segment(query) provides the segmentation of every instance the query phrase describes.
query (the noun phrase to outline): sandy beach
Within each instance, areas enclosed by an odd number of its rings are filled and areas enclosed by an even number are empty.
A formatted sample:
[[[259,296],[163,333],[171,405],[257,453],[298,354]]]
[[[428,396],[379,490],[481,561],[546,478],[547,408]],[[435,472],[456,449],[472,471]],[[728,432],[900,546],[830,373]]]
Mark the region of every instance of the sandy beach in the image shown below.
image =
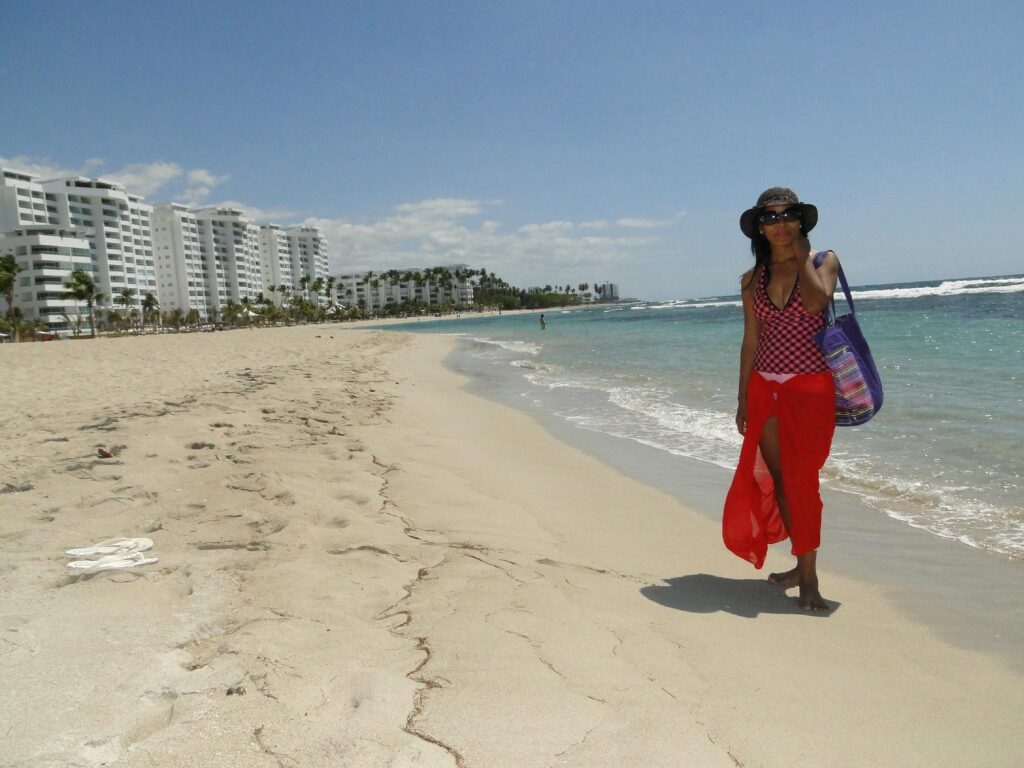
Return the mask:
[[[0,446],[0,764],[14,766],[454,766],[470,768],[592,766],[767,768],[801,766],[1009,766],[1021,763],[1024,686],[1020,665],[1002,655],[951,643],[899,606],[882,586],[824,570],[825,596],[841,603],[828,617],[803,614],[789,595],[765,583],[766,572],[789,564],[785,548],[774,547],[764,572],[756,572],[724,550],[716,522],[555,437],[527,414],[466,392],[463,379],[442,365],[454,339],[329,325],[0,347],[5,393]],[[150,537],[157,563],[85,574],[67,567],[66,550],[120,537]]]

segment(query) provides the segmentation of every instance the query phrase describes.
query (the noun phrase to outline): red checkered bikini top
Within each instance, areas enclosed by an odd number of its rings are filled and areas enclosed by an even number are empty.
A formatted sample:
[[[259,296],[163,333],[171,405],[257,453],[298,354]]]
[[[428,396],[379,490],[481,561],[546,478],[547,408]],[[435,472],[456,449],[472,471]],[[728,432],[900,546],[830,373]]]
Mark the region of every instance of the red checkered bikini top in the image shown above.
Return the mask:
[[[787,303],[781,309],[773,304],[767,293],[767,272],[762,269],[754,295],[754,311],[761,325],[754,365],[755,370],[767,373],[786,374],[811,373],[829,370],[824,357],[814,340],[813,335],[825,327],[824,313],[808,314],[803,307],[798,276]]]

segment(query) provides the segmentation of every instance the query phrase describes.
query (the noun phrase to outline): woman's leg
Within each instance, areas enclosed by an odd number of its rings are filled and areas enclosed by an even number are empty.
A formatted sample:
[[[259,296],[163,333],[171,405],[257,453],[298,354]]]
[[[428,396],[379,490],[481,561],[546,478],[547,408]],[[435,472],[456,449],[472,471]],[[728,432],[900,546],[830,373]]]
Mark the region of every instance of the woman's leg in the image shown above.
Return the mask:
[[[769,581],[787,588],[800,586],[799,604],[801,608],[813,610],[828,610],[828,606],[818,591],[818,581],[816,571],[816,550],[797,556],[797,566],[789,571],[769,574]],[[786,498],[782,475],[777,423],[774,416],[765,421],[759,445],[762,456],[773,480],[775,496],[783,522],[788,532],[791,528],[791,512]]]
[[[784,490],[776,419],[773,415],[764,424],[759,444],[761,453],[773,481],[775,498],[779,508],[780,516],[787,531],[791,529],[791,520],[789,507]],[[789,571],[777,573],[771,573],[768,578],[770,582],[789,588],[798,585],[798,569],[795,567]]]

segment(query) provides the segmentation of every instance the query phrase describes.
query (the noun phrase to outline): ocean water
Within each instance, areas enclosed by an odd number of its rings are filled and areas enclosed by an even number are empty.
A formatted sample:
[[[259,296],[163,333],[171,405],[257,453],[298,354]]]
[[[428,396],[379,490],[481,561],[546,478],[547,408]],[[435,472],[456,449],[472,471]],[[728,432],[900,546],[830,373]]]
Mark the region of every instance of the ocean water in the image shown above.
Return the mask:
[[[858,315],[883,379],[886,400],[881,412],[865,426],[838,429],[822,478],[824,485],[861,496],[869,507],[895,520],[968,545],[1021,559],[1024,553],[1024,275],[859,287],[852,289]],[[536,313],[393,326],[397,330],[458,335],[461,350],[518,389],[525,403],[579,428],[626,438],[659,450],[733,469],[741,442],[734,423],[742,311],[738,295],[651,303],[645,302],[546,312],[547,328],[541,331]]]

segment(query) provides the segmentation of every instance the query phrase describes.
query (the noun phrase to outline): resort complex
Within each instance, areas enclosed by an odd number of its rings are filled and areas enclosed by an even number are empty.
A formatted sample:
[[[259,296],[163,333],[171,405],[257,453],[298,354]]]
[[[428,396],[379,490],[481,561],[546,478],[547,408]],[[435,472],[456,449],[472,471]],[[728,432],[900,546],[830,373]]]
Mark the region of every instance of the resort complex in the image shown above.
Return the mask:
[[[394,306],[465,306],[473,302],[472,272],[465,264],[376,272],[368,271],[329,276],[328,244],[318,227],[254,223],[241,209],[219,206],[192,208],[180,203],[148,204],[116,182],[78,176],[46,180],[13,169],[0,167],[0,257],[8,267],[9,287],[0,297],[0,310],[35,331],[62,336],[98,331],[112,320],[140,326],[152,312],[189,324],[218,322],[221,318],[273,315],[294,304],[355,311],[366,316]]]
[[[0,341],[20,337],[48,339],[134,329],[266,324],[441,312],[488,306],[500,309],[539,308],[619,299],[618,285],[609,282],[519,289],[484,269],[461,263],[330,273],[327,241],[319,227],[256,222],[241,208],[227,205],[194,207],[178,202],[150,204],[114,180],[74,176],[46,179],[13,168],[0,166]]]

